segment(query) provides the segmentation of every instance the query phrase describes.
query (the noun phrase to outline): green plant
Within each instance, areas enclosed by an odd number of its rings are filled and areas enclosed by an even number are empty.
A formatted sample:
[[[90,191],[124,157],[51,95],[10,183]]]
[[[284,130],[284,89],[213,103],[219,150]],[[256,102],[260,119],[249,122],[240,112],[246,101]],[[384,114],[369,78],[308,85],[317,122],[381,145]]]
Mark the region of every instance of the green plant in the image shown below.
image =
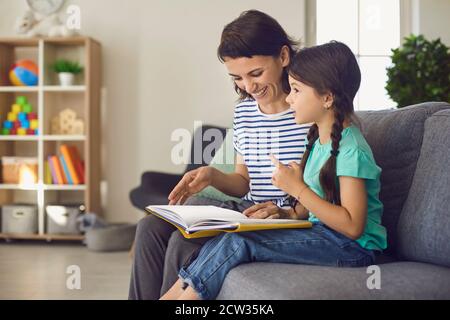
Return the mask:
[[[387,69],[388,80],[385,88],[392,99],[398,103],[398,108],[404,107],[413,104],[429,101],[441,101],[450,102],[450,59],[449,48],[438,39],[431,41],[426,40],[422,35],[416,36],[411,34],[405,41],[401,47],[392,50],[392,66]]]
[[[52,66],[53,70],[57,73],[67,72],[70,73],[76,74],[80,73],[83,69],[83,67],[77,62],[75,62],[63,59],[60,59],[55,62]]]

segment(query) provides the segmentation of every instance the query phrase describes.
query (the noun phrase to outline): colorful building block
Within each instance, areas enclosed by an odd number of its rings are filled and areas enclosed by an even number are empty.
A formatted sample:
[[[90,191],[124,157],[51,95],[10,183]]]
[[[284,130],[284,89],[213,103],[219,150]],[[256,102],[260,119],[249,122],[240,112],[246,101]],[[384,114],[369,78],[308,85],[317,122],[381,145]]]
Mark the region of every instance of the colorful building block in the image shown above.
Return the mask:
[[[16,104],[20,105],[24,105],[28,103],[27,97],[23,96],[18,96],[16,99]]]
[[[18,113],[17,118],[19,121],[26,121],[27,119],[27,114],[23,112],[19,112],[21,113]]]
[[[28,129],[30,128],[30,122],[27,120],[23,120],[25,121],[21,121],[21,128]]]
[[[12,107],[12,112],[17,113],[23,112],[22,111],[22,106],[19,104],[13,104]]]
[[[34,119],[32,120],[30,120],[30,128],[34,130],[37,129],[38,129],[39,123],[38,125],[38,120]]]
[[[9,129],[13,128],[13,122],[9,121],[4,121],[3,124],[3,128]]]
[[[27,104],[22,105],[22,112],[27,113],[33,112],[32,111],[32,106],[30,104],[26,103]]]
[[[28,112],[28,120],[31,120],[38,119],[37,115],[38,114],[34,112],[30,112],[29,114]]]
[[[17,119],[17,114],[13,112],[9,112],[7,115],[7,120],[10,121],[16,121]]]

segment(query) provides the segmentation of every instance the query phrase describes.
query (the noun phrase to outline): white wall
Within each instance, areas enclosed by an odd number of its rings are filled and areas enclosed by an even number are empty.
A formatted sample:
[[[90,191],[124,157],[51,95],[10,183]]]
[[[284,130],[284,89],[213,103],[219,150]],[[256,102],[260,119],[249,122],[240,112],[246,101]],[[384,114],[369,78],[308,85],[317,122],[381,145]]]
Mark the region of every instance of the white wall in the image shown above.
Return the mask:
[[[185,166],[177,166],[171,162],[171,148],[176,144],[170,141],[171,132],[178,127],[193,130],[194,121],[199,120],[211,124],[227,126],[232,122],[233,107],[236,97],[224,66],[217,60],[216,51],[223,26],[235,18],[241,11],[254,8],[261,10],[275,17],[289,34],[297,38],[304,38],[304,0],[234,0],[230,1],[208,0],[72,0],[67,3],[81,6],[82,33],[100,41],[103,46],[104,111],[103,146],[103,165],[105,216],[110,221],[135,221],[143,215],[131,207],[128,197],[128,191],[139,184],[140,174],[147,170],[171,172],[181,172]],[[0,23],[0,36],[13,36],[14,21],[27,7],[25,0],[1,0],[0,5],[2,16]]]
[[[450,0],[412,0],[416,2],[415,6],[418,8],[416,18],[419,22],[417,26],[419,33],[423,34],[427,39],[432,40],[437,38],[441,38],[441,41],[450,47],[450,21],[449,17],[450,9]]]

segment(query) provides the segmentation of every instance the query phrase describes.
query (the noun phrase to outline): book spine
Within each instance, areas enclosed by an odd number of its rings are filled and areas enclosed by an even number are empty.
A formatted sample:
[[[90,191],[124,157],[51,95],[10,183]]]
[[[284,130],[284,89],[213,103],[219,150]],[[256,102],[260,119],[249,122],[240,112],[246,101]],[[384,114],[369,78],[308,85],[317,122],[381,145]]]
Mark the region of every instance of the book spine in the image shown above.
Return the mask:
[[[58,181],[56,171],[55,165],[53,164],[53,160],[52,156],[49,156],[48,158],[48,162],[50,169],[52,177],[53,184],[58,184]]]
[[[59,160],[57,156],[52,156],[52,161],[55,168],[56,175],[58,183],[59,184],[65,184],[65,177]]]
[[[68,148],[71,156],[74,161],[74,164],[77,175],[81,184],[85,183],[85,173],[84,166],[78,152],[78,148],[77,150],[76,146],[69,146]]]
[[[48,185],[52,184],[52,173],[50,167],[49,161],[47,160],[45,160],[44,167],[44,183]]]
[[[61,145],[60,150],[62,154],[62,157],[66,166],[67,170],[66,174],[71,176],[70,177],[72,181],[71,185],[72,184],[76,185],[80,184],[80,180],[78,176],[75,168],[73,156],[71,154],[67,145]]]
[[[73,183],[73,182],[70,175],[69,171],[67,167],[67,165],[63,156],[60,156],[60,160],[65,176],[67,179],[67,183],[72,185]]]

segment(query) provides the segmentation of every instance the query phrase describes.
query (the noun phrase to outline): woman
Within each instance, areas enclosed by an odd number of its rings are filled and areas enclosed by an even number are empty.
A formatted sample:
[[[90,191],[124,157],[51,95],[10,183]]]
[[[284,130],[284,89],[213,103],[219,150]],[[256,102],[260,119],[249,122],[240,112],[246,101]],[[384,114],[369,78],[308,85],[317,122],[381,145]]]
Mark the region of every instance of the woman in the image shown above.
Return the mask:
[[[290,197],[283,191],[272,185],[271,179],[274,168],[269,157],[269,153],[275,154],[283,163],[301,160],[305,146],[305,138],[309,129],[308,125],[299,126],[295,122],[293,113],[286,101],[289,90],[287,69],[296,43],[290,39],[276,20],[264,13],[254,10],[250,10],[243,13],[224,28],[218,50],[218,57],[224,63],[240,97],[234,113],[234,147],[236,151],[236,168],[234,173],[226,174],[208,166],[187,172],[169,196],[170,204],[215,205],[240,211],[252,218],[283,218],[292,217],[296,214],[290,205]],[[208,238],[189,240],[183,238],[173,226],[154,216],[148,216],[140,221],[137,228],[135,253],[130,290],[130,299],[157,299],[176,281],[178,271],[188,258],[206,242]],[[243,203],[230,201],[222,202],[191,197],[209,185],[229,195],[243,198]]]

